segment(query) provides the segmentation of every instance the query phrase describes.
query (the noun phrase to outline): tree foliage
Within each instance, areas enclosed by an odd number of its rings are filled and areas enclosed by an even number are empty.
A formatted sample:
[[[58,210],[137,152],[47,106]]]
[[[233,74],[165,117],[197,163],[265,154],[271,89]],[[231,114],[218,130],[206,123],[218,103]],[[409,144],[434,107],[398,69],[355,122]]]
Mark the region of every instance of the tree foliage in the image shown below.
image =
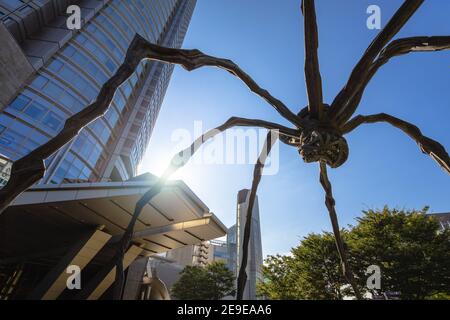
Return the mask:
[[[233,273],[227,268],[223,262],[213,262],[205,267],[195,266],[187,266],[182,270],[180,279],[173,285],[172,294],[175,298],[183,300],[219,300],[228,295],[234,295],[234,283],[235,279]]]
[[[363,216],[356,219],[357,224],[342,232],[349,254],[348,259],[355,273],[357,282],[362,292],[378,294],[395,291],[400,293],[401,299],[444,299],[450,297],[450,230],[441,231],[437,220],[426,213],[427,207],[419,211],[391,210],[386,207],[384,209],[363,211]],[[290,256],[268,256],[262,269],[264,281],[258,285],[258,293],[273,299],[340,299],[352,293],[339,269],[339,258],[336,252],[333,235],[325,232],[321,234],[310,234],[304,238],[298,246],[292,249]],[[369,275],[365,272],[370,265],[379,265],[381,272],[381,289],[368,290],[366,282]]]

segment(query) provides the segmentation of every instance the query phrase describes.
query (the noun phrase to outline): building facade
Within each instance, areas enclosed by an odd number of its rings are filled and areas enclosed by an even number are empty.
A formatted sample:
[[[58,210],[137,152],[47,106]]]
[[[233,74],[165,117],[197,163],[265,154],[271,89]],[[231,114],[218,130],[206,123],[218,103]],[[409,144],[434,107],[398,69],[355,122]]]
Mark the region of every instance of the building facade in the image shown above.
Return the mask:
[[[43,179],[16,199],[0,216],[0,299],[111,299],[115,272],[113,261],[115,244],[125,230],[137,200],[158,179],[149,174],[136,177],[137,169],[145,151],[173,70],[173,65],[145,60],[141,62],[133,74],[118,89],[106,114],[81,130],[78,136],[46,160],[46,173]],[[46,142],[61,130],[66,119],[80,111],[94,101],[102,86],[118,69],[134,36],[139,34],[150,42],[169,47],[181,48],[197,0],[0,0],[0,186],[8,180],[12,163]],[[180,181],[168,183],[159,196],[150,201],[139,217],[133,238],[124,258],[124,270],[137,259],[143,259],[183,246],[195,244],[201,239],[207,240],[224,236],[226,228],[185,184]],[[80,292],[66,289],[67,267],[73,264],[79,266],[83,273],[83,288]],[[70,5],[76,5],[80,11],[81,27],[70,31],[66,25],[69,16],[66,12]],[[159,283],[156,274],[147,273],[148,283]],[[150,298],[149,288],[143,288],[142,298]]]
[[[234,275],[237,275],[237,245],[236,234],[237,236],[236,228],[236,224],[228,228],[226,242],[228,255],[227,253],[227,267],[228,267],[230,271],[232,271]]]
[[[154,43],[170,47],[181,47],[197,0],[89,0],[75,1],[57,0],[35,1],[0,0],[0,38],[2,45],[0,52],[0,82],[2,86],[0,124],[0,155],[13,161],[28,153],[54,136],[62,129],[65,119],[78,112],[95,100],[102,85],[112,76],[124,59],[129,44],[136,33]],[[96,181],[123,181],[135,176],[153,128],[173,69],[171,65],[146,60],[142,62],[134,73],[117,91],[107,113],[83,129],[75,139],[46,160],[47,171],[41,183],[59,184],[63,182]],[[81,9],[81,30],[67,30],[65,10],[69,4],[77,4]]]
[[[166,253],[166,258],[171,260],[182,266],[205,266],[213,261],[212,251],[213,249],[211,243],[208,241],[200,241],[196,244],[190,245],[171,250]]]
[[[436,218],[440,225],[441,230],[443,231],[449,229],[450,229],[450,212],[446,212],[448,213],[437,213],[431,214],[429,215],[435,218]]]

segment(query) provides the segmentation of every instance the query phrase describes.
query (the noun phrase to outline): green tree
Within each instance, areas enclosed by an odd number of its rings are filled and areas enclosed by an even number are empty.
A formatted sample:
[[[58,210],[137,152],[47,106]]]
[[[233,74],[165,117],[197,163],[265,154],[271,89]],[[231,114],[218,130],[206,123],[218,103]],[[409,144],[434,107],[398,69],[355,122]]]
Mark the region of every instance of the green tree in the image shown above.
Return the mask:
[[[342,288],[345,284],[345,280],[339,269],[340,262],[335,243],[334,237],[331,233],[316,234],[312,233],[304,238],[299,246],[292,249],[290,256],[269,256],[265,261],[262,271],[264,281],[258,284],[257,290],[259,295],[267,297],[271,299],[341,299],[348,289]],[[342,231],[343,236],[346,234]]]
[[[175,298],[183,300],[218,300],[228,295],[234,295],[234,277],[232,272],[227,268],[223,262],[213,262],[205,267],[193,266],[187,266],[182,270],[180,279],[173,285],[172,294]]]
[[[363,273],[369,265],[378,265],[381,270],[381,290],[374,291],[400,291],[402,299],[425,299],[433,296],[442,297],[450,293],[450,230],[441,231],[438,221],[431,216],[426,214],[428,207],[419,211],[391,210],[386,207],[382,210],[376,211],[372,210],[364,211],[364,216],[356,219],[358,223],[349,234],[347,241],[352,253],[353,261],[357,262],[358,277],[361,286],[365,286],[366,277]]]
[[[363,211],[363,217],[356,219],[357,224],[349,227],[348,231],[343,230],[342,235],[347,246],[349,262],[356,275],[359,287],[363,292],[382,293],[388,291],[400,292],[402,299],[447,299],[450,295],[450,230],[442,231],[436,219],[426,214],[427,208],[419,211],[391,210],[386,207],[384,209]],[[264,281],[258,285],[258,293],[272,299],[340,299],[352,293],[339,269],[339,258],[336,251],[333,235],[327,233],[307,235],[296,248],[292,248],[290,256],[268,256],[262,269]],[[381,290],[368,290],[366,284],[368,276],[365,270],[371,265],[378,265],[381,270]]]

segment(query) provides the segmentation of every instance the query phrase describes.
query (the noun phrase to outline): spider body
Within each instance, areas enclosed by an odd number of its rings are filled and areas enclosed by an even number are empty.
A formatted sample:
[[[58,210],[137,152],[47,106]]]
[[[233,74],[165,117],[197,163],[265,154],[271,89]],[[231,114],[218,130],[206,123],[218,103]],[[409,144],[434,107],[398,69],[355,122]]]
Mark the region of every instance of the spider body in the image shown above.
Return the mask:
[[[319,162],[323,161],[332,168],[336,168],[342,165],[348,159],[349,151],[348,145],[346,140],[343,136],[342,131],[333,121],[329,116],[330,105],[326,104],[322,104],[323,109],[322,118],[318,119],[310,113],[308,106],[304,108],[298,113],[298,117],[302,119],[303,128],[299,129],[300,133],[299,137],[293,137],[285,141],[289,144],[296,147],[300,155],[305,163]]]
[[[349,149],[346,140],[338,131],[325,128],[316,128],[312,130],[303,131],[300,137],[298,145],[297,144],[298,151],[305,163],[318,162],[324,162],[332,168],[336,168],[342,165],[347,160],[349,153]]]

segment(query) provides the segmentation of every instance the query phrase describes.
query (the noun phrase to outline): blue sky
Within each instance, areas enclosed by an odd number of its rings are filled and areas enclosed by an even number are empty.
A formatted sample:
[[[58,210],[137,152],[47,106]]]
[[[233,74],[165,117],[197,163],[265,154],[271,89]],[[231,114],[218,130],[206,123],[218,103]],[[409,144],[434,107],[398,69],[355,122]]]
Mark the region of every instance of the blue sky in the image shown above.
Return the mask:
[[[199,0],[184,43],[183,48],[197,48],[209,54],[234,60],[260,84],[296,112],[307,105],[303,71],[304,50],[303,45],[303,24],[299,0]],[[386,124],[364,125],[346,137],[350,147],[350,157],[342,167],[330,171],[339,219],[342,226],[353,223],[363,209],[380,208],[386,205],[399,208],[421,208],[429,204],[431,212],[450,212],[450,178],[433,160],[421,153],[415,142],[398,130]],[[236,78],[221,70],[208,68],[192,72],[176,67],[157,121],[141,170],[160,174],[173,153],[177,143],[171,140],[172,133],[179,128],[193,131],[194,121],[202,121],[204,131],[217,126],[232,116],[258,118],[290,125],[261,99],[253,94]],[[424,134],[441,142],[446,148],[450,149],[449,119],[450,115],[450,52],[412,54],[394,59],[381,69],[368,86],[358,111],[363,114],[386,112],[418,125]],[[324,195],[318,179],[318,164],[304,164],[295,149],[280,144],[280,169],[277,175],[264,176],[258,191],[264,255],[288,252],[305,234],[331,229],[324,201]],[[320,41],[319,54],[325,102],[330,103],[348,78],[351,70],[378,31],[366,28],[366,8],[373,3],[381,7],[382,27],[401,4],[401,0],[321,0],[316,3]],[[190,163],[175,177],[183,179],[228,227],[235,223],[236,197],[238,190],[251,187],[253,165],[205,165]],[[450,35],[450,1],[427,0],[397,36]]]

